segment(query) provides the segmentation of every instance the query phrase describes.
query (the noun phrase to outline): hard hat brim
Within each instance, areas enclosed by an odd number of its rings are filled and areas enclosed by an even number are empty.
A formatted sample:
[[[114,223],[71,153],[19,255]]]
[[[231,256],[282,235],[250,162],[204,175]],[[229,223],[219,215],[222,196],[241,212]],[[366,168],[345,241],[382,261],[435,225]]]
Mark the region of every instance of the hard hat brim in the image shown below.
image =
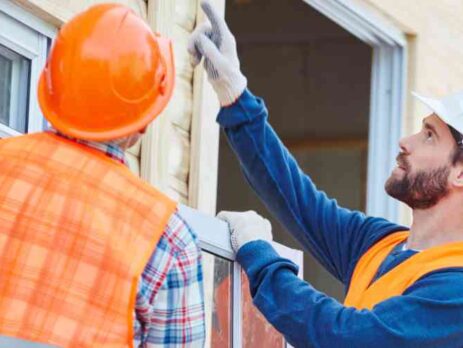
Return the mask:
[[[463,133],[463,127],[460,121],[448,113],[445,106],[441,100],[433,98],[425,97],[415,92],[412,92],[412,95],[418,100],[424,104],[444,122],[460,132]]]

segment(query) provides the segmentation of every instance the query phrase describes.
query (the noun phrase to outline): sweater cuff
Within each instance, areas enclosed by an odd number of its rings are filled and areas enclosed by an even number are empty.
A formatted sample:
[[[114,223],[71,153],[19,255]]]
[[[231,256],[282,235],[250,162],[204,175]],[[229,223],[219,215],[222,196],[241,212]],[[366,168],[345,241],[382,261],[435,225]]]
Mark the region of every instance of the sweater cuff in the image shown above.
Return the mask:
[[[262,240],[256,240],[245,244],[239,249],[236,255],[236,260],[242,267],[245,271],[247,275],[251,277],[255,275],[267,266],[279,261],[285,261],[290,263],[296,276],[298,272],[298,266],[290,261],[281,257],[269,242]]]
[[[227,128],[235,127],[244,123],[250,122],[257,117],[268,114],[264,103],[262,99],[255,96],[247,89],[245,89],[238,99],[231,105],[222,107],[217,117],[217,121],[222,127]]]

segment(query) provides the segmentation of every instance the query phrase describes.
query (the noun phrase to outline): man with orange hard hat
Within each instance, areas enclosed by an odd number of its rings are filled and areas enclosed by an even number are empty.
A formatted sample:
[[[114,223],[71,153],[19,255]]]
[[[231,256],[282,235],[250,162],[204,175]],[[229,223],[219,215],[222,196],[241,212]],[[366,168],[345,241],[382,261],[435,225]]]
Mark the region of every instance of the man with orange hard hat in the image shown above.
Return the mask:
[[[146,23],[125,6],[114,4],[102,4],[94,6],[79,14],[61,28],[40,79],[38,91],[39,102],[44,115],[53,127],[50,131],[0,140],[0,316],[0,347],[130,347],[134,346],[153,347],[203,347],[205,337],[201,258],[196,236],[177,210],[177,204],[130,172],[123,151],[136,143],[146,128],[163,110],[172,95],[175,71],[171,41],[151,32]]]

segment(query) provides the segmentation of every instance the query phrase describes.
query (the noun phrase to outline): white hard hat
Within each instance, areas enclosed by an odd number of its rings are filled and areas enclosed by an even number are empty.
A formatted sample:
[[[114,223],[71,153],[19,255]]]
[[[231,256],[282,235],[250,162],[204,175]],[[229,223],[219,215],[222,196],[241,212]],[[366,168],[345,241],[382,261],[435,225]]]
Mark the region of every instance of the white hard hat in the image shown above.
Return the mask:
[[[425,97],[413,92],[412,93],[416,98],[422,102],[427,106],[438,116],[447,124],[452,127],[460,133],[463,134],[463,91],[438,99]]]

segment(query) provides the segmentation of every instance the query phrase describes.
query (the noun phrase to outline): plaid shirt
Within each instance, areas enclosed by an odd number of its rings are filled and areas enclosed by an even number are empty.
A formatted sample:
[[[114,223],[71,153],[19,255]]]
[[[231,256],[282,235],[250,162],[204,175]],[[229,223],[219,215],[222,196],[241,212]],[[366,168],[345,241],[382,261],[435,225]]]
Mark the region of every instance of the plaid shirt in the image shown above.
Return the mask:
[[[198,245],[197,237],[177,211],[172,215],[156,248],[144,270],[138,285],[138,291],[135,310],[134,347],[152,348],[157,347],[203,347],[205,338],[204,302],[202,267],[201,262],[201,251]],[[50,131],[71,140],[98,150],[117,161],[127,165],[127,161],[123,151],[114,143],[104,143],[92,142],[70,138],[52,129]]]

